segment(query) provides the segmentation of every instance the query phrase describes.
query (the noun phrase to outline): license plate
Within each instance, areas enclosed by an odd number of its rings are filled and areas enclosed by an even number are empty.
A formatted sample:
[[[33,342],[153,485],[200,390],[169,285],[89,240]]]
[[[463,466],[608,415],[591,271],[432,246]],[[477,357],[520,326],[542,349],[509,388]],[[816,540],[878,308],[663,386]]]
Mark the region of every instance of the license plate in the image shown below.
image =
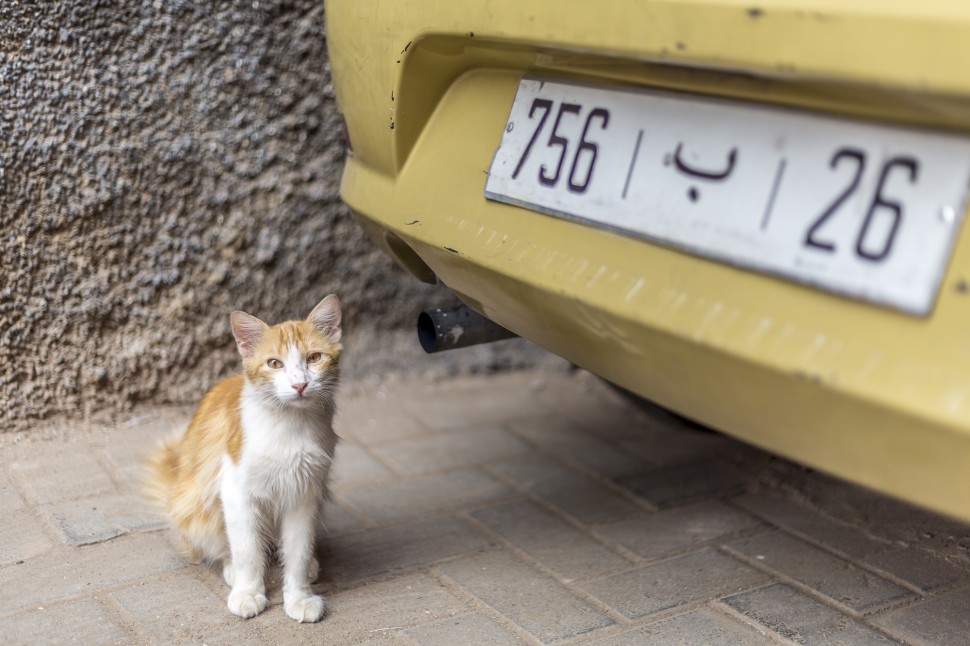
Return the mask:
[[[964,213],[970,169],[970,138],[689,95],[599,87],[524,78],[521,82],[485,184],[485,197],[665,244],[688,252],[920,315],[930,312]]]

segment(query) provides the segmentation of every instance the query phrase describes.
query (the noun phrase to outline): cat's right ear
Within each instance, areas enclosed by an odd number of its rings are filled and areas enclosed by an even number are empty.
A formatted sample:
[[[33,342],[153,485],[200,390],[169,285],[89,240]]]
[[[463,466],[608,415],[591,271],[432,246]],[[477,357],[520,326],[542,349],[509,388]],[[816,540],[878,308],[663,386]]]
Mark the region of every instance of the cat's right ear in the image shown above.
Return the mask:
[[[268,326],[261,320],[242,311],[233,311],[230,317],[232,331],[236,341],[239,352],[243,358],[249,358],[253,356],[255,348]]]

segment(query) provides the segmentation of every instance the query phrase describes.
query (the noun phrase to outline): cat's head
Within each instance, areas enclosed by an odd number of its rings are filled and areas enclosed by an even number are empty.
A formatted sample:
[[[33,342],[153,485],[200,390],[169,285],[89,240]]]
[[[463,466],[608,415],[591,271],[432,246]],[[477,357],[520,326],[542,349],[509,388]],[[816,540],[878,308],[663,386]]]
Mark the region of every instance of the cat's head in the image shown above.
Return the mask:
[[[304,321],[289,321],[271,326],[253,316],[237,310],[231,314],[230,321],[239,352],[242,356],[245,378],[253,386],[261,401],[272,407],[312,408],[332,404],[338,381],[341,331],[341,312],[339,299],[333,293],[322,300]]]

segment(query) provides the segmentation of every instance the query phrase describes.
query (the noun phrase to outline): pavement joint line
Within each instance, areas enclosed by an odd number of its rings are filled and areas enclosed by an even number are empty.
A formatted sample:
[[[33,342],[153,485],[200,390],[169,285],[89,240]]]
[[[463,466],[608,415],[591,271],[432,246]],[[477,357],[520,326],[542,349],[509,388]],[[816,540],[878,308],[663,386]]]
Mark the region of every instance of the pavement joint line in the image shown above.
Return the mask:
[[[594,527],[589,530],[591,536],[607,547],[623,557],[629,560],[636,565],[642,565],[650,562],[648,560],[628,548],[613,540],[603,535]]]
[[[708,603],[725,597],[732,596],[736,592],[717,594],[714,598],[702,598],[686,601],[684,603],[633,619],[624,617],[624,623],[646,626],[692,611]],[[582,583],[587,583],[605,580],[640,570],[646,567],[652,567],[666,562],[680,559],[688,555],[701,553],[705,551],[722,552],[717,545],[708,545],[675,554],[667,554],[663,556],[629,568],[622,571],[601,576],[591,577]],[[772,581],[767,584],[758,586],[752,589],[759,589],[777,581]],[[749,592],[748,587],[738,592]],[[746,565],[748,563],[740,559],[735,559]],[[735,558],[733,554],[727,554],[730,558]],[[771,576],[775,575],[771,572],[767,572]],[[602,606],[604,602],[597,601]]]
[[[513,621],[508,618],[476,595],[472,594],[457,582],[449,577],[436,565],[429,567],[429,574],[451,593],[469,608],[470,613],[476,612],[485,616],[508,630],[528,643],[538,646],[543,646],[544,643]],[[464,558],[470,558],[469,554]]]
[[[147,636],[140,632],[132,619],[114,602],[110,594],[106,594],[103,588],[93,592],[81,593],[55,600],[38,607],[23,608],[17,611],[0,615],[0,621],[17,618],[19,615],[21,621],[29,621],[35,619],[31,615],[39,612],[44,613],[57,610],[61,607],[69,606],[78,602],[86,600],[94,602],[126,633],[126,643],[148,643]]]
[[[804,646],[787,638],[750,617],[738,611],[734,608],[724,603],[722,598],[711,600],[708,606],[713,610],[749,626],[768,637],[780,645],[789,646]],[[754,592],[778,584],[778,581],[771,581],[763,585],[744,592]]]
[[[509,426],[510,431],[534,448],[539,453],[556,461],[618,494],[630,502],[649,512],[661,511],[659,507],[640,497],[625,488],[618,485],[611,479],[573,459],[565,454],[546,447],[532,440],[525,434],[518,432],[513,426]],[[644,463],[645,472],[658,467]],[[607,444],[614,445],[604,439]]]
[[[643,559],[626,548],[596,533],[597,528],[608,526],[614,523],[601,523],[593,525],[587,525],[539,494],[517,483],[514,479],[491,466],[486,466],[485,470],[487,474],[503,482],[521,493],[524,499],[534,502],[568,524],[592,536],[605,546],[634,562],[638,562]],[[648,514],[656,513],[656,510],[647,510]]]
[[[20,497],[24,504],[24,507],[36,508],[41,504],[29,493],[29,489],[21,479],[20,473],[16,470],[7,465],[6,476],[7,474],[7,480]]]
[[[46,506],[31,502],[26,502],[22,511],[31,515],[38,523],[47,538],[50,540],[53,547],[43,552],[39,553],[15,563],[0,566],[0,572],[7,568],[22,565],[27,565],[33,560],[44,556],[44,555],[62,548],[69,548],[65,545],[61,535],[51,521],[48,515],[43,511]]]
[[[604,632],[609,631],[620,635],[658,624],[695,611],[701,608],[708,607],[719,599],[730,595],[726,594],[714,599],[699,599],[690,601],[635,619],[625,617],[622,623],[618,622],[613,626],[597,629]],[[582,634],[564,642],[563,646],[571,644],[581,644],[585,642]],[[602,639],[598,634],[596,639]]]
[[[476,463],[468,465],[460,465],[430,472],[422,473],[405,473],[401,475],[394,473],[395,478],[391,480],[378,482],[370,486],[359,486],[341,493],[366,493],[386,489],[392,485],[420,480],[435,476],[447,476],[456,473],[476,471],[490,475],[485,468],[489,463]],[[502,461],[507,458],[493,460],[497,463]],[[339,453],[336,459],[339,459]]]
[[[765,514],[745,507],[735,501],[745,494],[724,499],[726,503],[739,510],[756,517],[769,524],[785,532],[812,544],[834,555],[847,560],[854,561],[856,557],[816,538],[784,523],[780,523],[770,518],[770,514]],[[803,508],[806,514],[813,514],[820,517],[826,521],[858,534],[862,537],[874,543],[882,544],[885,549],[890,549],[895,545],[893,541],[869,533],[860,528],[828,514],[821,510],[795,502],[795,504]]]
[[[109,597],[114,592],[139,587],[145,584],[174,577],[185,573],[185,570],[192,565],[188,564],[184,567],[137,579],[111,584],[104,584],[92,591],[83,591],[59,597],[48,601],[38,602],[45,610],[54,608],[85,599],[95,599],[103,606],[103,597]],[[0,620],[11,618],[38,610],[39,606],[33,605],[0,613]],[[83,547],[67,548],[67,551],[82,549],[90,546],[81,546]]]
[[[861,560],[851,559],[846,559],[855,566],[874,574],[916,594],[918,598],[910,602],[915,602],[922,598],[934,597],[957,588],[966,583],[966,581],[957,581],[933,589],[932,591],[928,592],[890,572],[881,569],[871,565]],[[841,557],[837,552],[829,552]],[[881,609],[877,612],[884,612],[886,609]]]
[[[881,633],[900,644],[907,645],[912,644],[905,639],[886,627],[880,626],[873,622],[872,619],[878,615],[870,615],[865,617],[859,618],[861,622],[870,629],[876,632]],[[882,609],[879,614],[885,613],[887,611]],[[918,600],[914,600],[913,603],[918,602]]]
[[[752,567],[773,577],[779,582],[785,583],[825,604],[834,608],[840,612],[856,619],[863,619],[867,616],[883,613],[893,609],[911,604],[915,600],[911,598],[899,602],[886,604],[873,608],[864,614],[830,597],[806,584],[783,573],[766,566],[759,560],[750,558],[726,545],[718,545],[716,549]],[[849,565],[856,566],[855,562],[849,561]]]
[[[341,494],[337,494],[331,493],[330,498],[324,506],[324,509],[331,504],[336,503],[363,523],[364,527],[360,530],[348,532],[339,536],[347,536],[378,528],[378,524],[371,519],[355,505],[349,500]],[[324,538],[331,538],[330,534],[324,534]],[[324,528],[326,531],[326,525],[324,522]]]
[[[420,643],[409,636],[406,631],[410,629],[409,627],[397,627],[393,629],[388,629],[389,631],[394,630],[392,631],[381,637],[389,643],[394,644],[399,644],[402,646],[422,646]],[[463,614],[464,615],[456,615],[450,619],[457,619],[468,616]],[[427,625],[434,625],[433,624],[425,624]]]
[[[880,577],[908,590],[920,597],[935,596],[960,586],[966,581],[957,581],[933,590],[930,594],[913,584],[888,571],[879,568],[867,563],[863,559],[856,557],[814,537],[791,527],[786,524],[780,524],[772,520],[765,514],[760,514],[739,505],[734,504],[732,498],[725,501],[733,507],[760,519],[771,527],[805,542],[860,569]],[[839,520],[814,511],[810,508],[806,508],[807,511],[816,513],[829,521],[837,523],[848,530],[858,531],[862,536],[875,542],[884,544],[887,550],[892,549],[892,542],[873,536]],[[884,612],[883,608],[873,612]]]
[[[423,474],[414,474],[407,471],[397,464],[381,455],[377,452],[373,451],[371,447],[358,443],[353,443],[366,452],[368,456],[376,461],[386,468],[395,476],[400,480],[406,480]],[[388,483],[376,483],[370,489],[380,488]],[[335,460],[339,460],[340,445],[338,443],[335,456]],[[370,490],[365,488],[355,490]]]
[[[152,640],[140,628],[137,622],[123,607],[112,592],[136,588],[157,581],[161,581],[183,574],[185,569],[164,573],[160,575],[130,582],[126,585],[119,586],[115,589],[102,589],[98,591],[98,600],[107,613],[119,622],[119,626],[123,626],[135,643],[148,643]]]
[[[395,438],[375,441],[359,435],[357,431],[352,430],[348,430],[349,436],[344,436],[340,435],[341,427],[346,424],[339,420],[340,409],[338,404],[338,423],[335,427],[337,434],[340,439],[340,443],[352,443],[356,445],[370,449],[382,447],[392,443],[408,439],[421,438],[425,438],[436,433],[436,431],[432,429],[422,420],[411,414],[407,411],[398,411],[419,427],[421,431],[403,438]]]
[[[784,644],[791,644],[798,646],[802,645],[786,638],[782,635],[759,623],[753,619],[741,613],[734,608],[723,602],[723,598],[712,601],[722,613],[730,615],[741,620],[766,632]],[[910,644],[904,640],[883,627],[872,622],[872,618],[884,613],[887,609],[882,609],[875,613],[852,618],[874,631],[882,634],[902,645]],[[746,591],[753,592],[776,585],[780,582],[791,585],[788,581],[771,581],[763,586]],[[834,606],[830,603],[828,598],[821,598],[816,595],[810,595],[816,600],[829,606]],[[909,603],[918,603],[918,599],[909,601]],[[841,611],[839,607],[835,607],[836,611]]]
[[[584,591],[562,581],[556,574],[540,564],[536,565],[532,559],[522,559],[517,550],[499,548],[491,551],[501,553],[506,553],[514,559],[522,562],[524,566],[531,567],[551,579],[569,594],[587,604],[592,608],[604,613],[613,622],[611,626],[620,625],[631,625],[632,621],[603,602],[593,597]],[[496,613],[509,623],[517,626],[514,621],[506,617],[498,610],[469,590],[464,589],[461,583],[450,578],[444,572],[439,570],[439,577],[443,580],[447,580],[453,585],[463,590],[468,597],[475,599],[476,603],[486,607],[492,612]],[[589,640],[593,634],[610,627],[606,626],[573,636],[580,639]],[[454,561],[471,560],[474,555],[464,555]],[[571,638],[565,638],[552,643],[568,643]],[[532,641],[539,639],[532,635]],[[538,640],[538,643],[549,643]]]
[[[631,567],[635,566],[637,562],[630,562],[626,568],[619,568],[614,571],[605,574],[593,576],[570,578],[564,578],[555,570],[547,566],[511,541],[494,531],[476,518],[468,511],[463,510],[460,514],[477,529],[488,536],[518,558],[539,571],[567,587],[575,594],[577,590],[571,589],[574,584],[581,583],[606,577],[613,576],[629,571]],[[614,620],[618,618],[610,615]],[[596,604],[602,604],[598,600]]]
[[[513,491],[510,495],[466,504],[456,508],[443,510],[439,512],[430,512],[413,516],[409,516],[382,523],[371,521],[375,525],[338,535],[342,537],[350,537],[362,534],[369,531],[391,529],[409,525],[419,522],[429,521],[458,516],[463,512],[470,512],[491,507],[497,505],[507,504],[520,499],[520,494]],[[478,470],[476,469],[462,469],[462,471]],[[341,504],[346,504],[342,499]]]
[[[96,462],[108,477],[115,489],[115,493],[139,493],[137,485],[137,481],[131,481],[114,463],[107,455],[106,447],[98,445],[93,452]],[[146,447],[145,452],[147,453],[150,447]]]
[[[405,576],[419,574],[433,574],[433,569],[438,566],[458,562],[485,554],[501,552],[501,547],[493,545],[484,547],[474,552],[467,552],[437,559],[430,563],[402,567],[356,579],[340,579],[318,581],[311,586],[319,594],[326,596],[351,591],[375,584],[391,581]],[[321,569],[320,577],[326,577],[326,569]],[[221,576],[216,573],[218,582],[222,582]],[[225,592],[228,596],[228,587]]]
[[[668,552],[656,557],[644,557],[630,550],[601,534],[601,530],[609,527],[611,525],[603,525],[590,528],[590,534],[612,549],[631,554],[635,563],[639,565],[652,565],[706,549],[718,549],[726,541],[732,541],[746,539],[773,531],[772,527],[758,527],[720,536],[710,540],[693,544]],[[663,511],[671,511],[680,507],[674,507]]]

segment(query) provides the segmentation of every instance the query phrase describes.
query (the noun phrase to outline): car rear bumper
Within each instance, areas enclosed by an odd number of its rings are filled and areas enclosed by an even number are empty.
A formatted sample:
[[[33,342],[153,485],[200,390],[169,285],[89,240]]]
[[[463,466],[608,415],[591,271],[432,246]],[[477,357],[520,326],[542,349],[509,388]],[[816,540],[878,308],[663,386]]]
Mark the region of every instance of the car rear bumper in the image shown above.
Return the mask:
[[[919,77],[923,59],[895,71],[868,53],[883,37],[907,34],[914,51],[922,52],[923,23],[936,20],[932,4],[918,17],[819,14],[814,20],[824,26],[826,16],[840,25],[831,39],[845,38],[840,20],[871,28],[855,60],[807,59],[815,49],[794,46],[822,33],[817,26],[795,28],[794,10],[785,10],[777,25],[793,42],[749,43],[754,24],[772,17],[772,8],[721,24],[729,33],[698,53],[691,43],[721,11],[747,11],[738,3],[649,3],[655,22],[608,51],[565,27],[502,27],[484,15],[459,17],[443,3],[410,3],[411,16],[383,16],[384,35],[374,43],[335,34],[351,20],[367,17],[368,2],[327,4],[335,84],[354,144],[342,181],[341,194],[378,244],[423,278],[438,277],[473,307],[500,324],[607,379],[685,415],[779,454],[954,516],[970,520],[970,293],[970,249],[965,229],[956,246],[931,316],[914,317],[692,256],[653,244],[483,199],[483,184],[520,77],[538,68],[568,78],[703,91],[918,124],[934,115],[936,123],[964,131],[968,125],[954,106],[965,105],[969,80],[943,70]],[[438,9],[435,25],[420,24],[421,5]],[[492,3],[511,25],[511,3]],[[680,41],[691,54],[669,64]],[[966,15],[948,22],[970,34]],[[601,20],[612,20],[613,3],[603,3]],[[599,25],[592,36],[623,32]],[[782,59],[795,61],[793,70],[777,64]],[[555,43],[545,33],[566,35]],[[777,61],[765,58],[769,46]]]

